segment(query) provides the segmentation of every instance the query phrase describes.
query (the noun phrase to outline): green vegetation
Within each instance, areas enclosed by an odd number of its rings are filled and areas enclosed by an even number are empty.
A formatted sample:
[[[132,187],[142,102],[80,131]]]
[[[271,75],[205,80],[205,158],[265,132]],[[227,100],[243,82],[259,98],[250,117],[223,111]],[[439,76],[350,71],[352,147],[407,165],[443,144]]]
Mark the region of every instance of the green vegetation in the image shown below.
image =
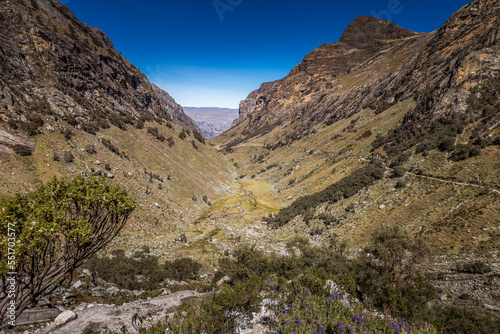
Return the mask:
[[[284,225],[298,215],[305,215],[322,203],[334,203],[339,201],[344,198],[349,198],[368,186],[372,185],[375,181],[380,179],[384,176],[385,168],[381,162],[373,160],[370,164],[355,171],[350,175],[331,185],[322,191],[306,196],[301,197],[296,200],[289,206],[283,209],[275,216],[268,217],[267,220],[277,227]]]
[[[157,127],[148,127],[147,130],[148,133],[152,135],[158,140],[161,142],[164,142],[166,140],[164,136],[160,133],[159,132]]]
[[[255,311],[264,298],[273,301],[266,305],[275,316],[268,319],[275,333],[342,333],[349,328],[351,333],[377,332],[392,333],[437,333],[433,327],[424,322],[428,315],[427,303],[434,290],[419,277],[416,268],[425,255],[425,247],[419,239],[415,239],[400,228],[384,228],[374,235],[371,246],[366,249],[363,255],[349,259],[338,251],[343,248],[334,242],[329,247],[311,246],[307,238],[297,237],[287,244],[289,255],[267,254],[252,246],[244,245],[234,251],[231,257],[225,256],[219,260],[219,271],[215,274],[214,282],[226,275],[231,278],[230,284],[222,286],[220,290],[194,301],[180,309],[165,323],[161,323],[142,333],[163,333],[167,328],[174,333],[194,332],[235,333],[238,314],[243,315]],[[384,320],[379,317],[361,313],[365,307],[373,307],[376,303],[393,316],[406,316],[406,320]],[[362,297],[364,302],[351,307],[343,300],[348,295]],[[336,283],[337,288],[329,291],[332,282]],[[372,280],[378,280],[373,289]]]
[[[113,145],[109,139],[102,138],[101,141],[102,144],[112,152],[119,156],[123,158],[128,159],[128,157],[126,153],[120,151],[117,147]]]
[[[17,144],[12,146],[13,151],[17,154],[21,155],[22,156],[28,156],[32,155],[33,152],[32,152],[31,148],[25,145],[19,144]]]
[[[77,177],[71,181],[56,179],[39,187],[36,191],[24,195],[20,194],[0,201],[0,231],[4,238],[0,239],[0,275],[7,278],[7,272],[16,271],[16,315],[59,286],[63,280],[71,276],[74,270],[112,240],[124,226],[130,214],[135,207],[135,203],[123,190],[105,183],[103,179]],[[4,320],[9,300],[6,298],[0,302],[0,316]],[[9,257],[9,248],[15,249],[17,262],[13,263]],[[3,294],[7,293],[8,285],[2,285]]]
[[[486,264],[480,261],[475,261],[477,262],[474,262],[462,264],[457,265],[456,269],[458,272],[474,274],[484,274],[488,273],[492,271],[492,268]]]
[[[198,140],[201,144],[205,144],[205,138],[201,133],[197,131],[193,131],[194,136],[196,140]]]
[[[178,259],[171,262],[167,261],[164,265],[159,265],[159,257],[149,254],[149,247],[143,246],[141,250],[134,253],[130,256],[126,256],[124,249],[118,249],[113,251],[110,257],[99,257],[95,256],[88,261],[84,266],[93,272],[96,276],[110,283],[116,284],[118,288],[122,289],[137,290],[143,289],[149,291],[158,289],[166,279],[183,280],[191,280],[197,278],[201,265],[197,262],[189,258]]]

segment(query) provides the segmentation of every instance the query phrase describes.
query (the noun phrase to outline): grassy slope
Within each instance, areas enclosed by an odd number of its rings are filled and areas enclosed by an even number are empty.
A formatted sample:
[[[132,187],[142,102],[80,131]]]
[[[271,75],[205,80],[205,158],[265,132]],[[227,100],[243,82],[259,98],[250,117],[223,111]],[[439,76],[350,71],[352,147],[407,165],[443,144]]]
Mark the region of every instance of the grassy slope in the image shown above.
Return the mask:
[[[94,135],[78,130],[69,142],[57,130],[53,132],[44,128],[44,133],[35,137],[36,149],[33,156],[25,157],[1,154],[2,167],[0,173],[0,196],[6,196],[18,192],[26,192],[54,177],[71,177],[81,173],[92,174],[92,170],[106,172],[104,165],[109,163],[114,178],[109,181],[119,184],[126,189],[137,202],[138,206],[127,225],[126,229],[115,242],[126,249],[147,244],[153,248],[157,247],[164,250],[179,237],[189,223],[195,220],[208,206],[202,199],[205,195],[210,201],[227,192],[234,173],[226,158],[208,145],[203,145],[196,141],[197,149],[192,146],[191,142],[194,138],[190,136],[183,140],[177,138],[182,127],[175,125],[173,130],[152,122],[145,126],[157,127],[164,136],[174,138],[175,144],[172,148],[165,142],[158,141],[144,129],[140,130],[128,125],[125,132],[113,126]],[[110,139],[111,143],[130,158],[126,159],[112,152],[101,144],[100,138]],[[75,156],[74,163],[64,163],[63,151],[70,151]],[[86,145],[94,145],[98,153],[88,154],[85,150]],[[55,128],[66,125],[62,122],[48,121]],[[144,171],[159,175],[162,180],[152,179]],[[62,161],[52,161],[54,151],[60,155]],[[197,200],[193,202],[193,195]]]
[[[324,240],[336,234],[357,247],[363,246],[374,229],[383,224],[406,224],[412,231],[428,236],[435,253],[451,254],[490,251],[500,247],[499,193],[490,189],[498,189],[499,177],[496,171],[500,165],[499,150],[497,146],[491,146],[482,150],[482,155],[459,162],[448,160],[444,153],[434,150],[426,158],[420,154],[412,156],[405,164],[406,168],[423,174],[407,173],[403,178],[408,184],[403,188],[394,188],[398,179],[393,177],[390,168],[386,177],[375,185],[351,198],[330,206],[318,208],[317,213],[327,213],[339,219],[339,224],[327,227],[318,219],[307,226],[300,219],[273,233],[278,238],[287,238],[296,233],[307,233],[315,235],[313,239]],[[411,100],[406,100],[377,115],[367,109],[347,119],[339,121],[329,126],[317,125],[310,134],[286,146],[270,151],[263,147],[269,141],[274,143],[279,134],[279,130],[236,146],[229,156],[245,169],[241,173],[249,175],[257,174],[256,178],[268,181],[278,190],[280,207],[288,205],[299,196],[316,192],[339,180],[364,164],[370,152],[372,143],[377,133],[385,134],[397,125],[400,120],[415,103]],[[217,138],[220,144],[239,129],[233,129],[225,134],[226,138]],[[279,165],[263,173],[258,172],[272,164]],[[251,158],[255,156],[264,155],[260,163]],[[466,131],[458,141],[470,134]],[[384,155],[383,150],[377,150],[378,154]]]

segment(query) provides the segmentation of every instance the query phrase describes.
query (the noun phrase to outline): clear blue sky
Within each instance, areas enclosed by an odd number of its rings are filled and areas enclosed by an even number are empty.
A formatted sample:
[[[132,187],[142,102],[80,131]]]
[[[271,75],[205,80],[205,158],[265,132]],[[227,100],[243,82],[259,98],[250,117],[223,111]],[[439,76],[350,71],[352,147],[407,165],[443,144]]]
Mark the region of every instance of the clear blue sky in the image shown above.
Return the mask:
[[[59,0],[69,7],[81,21],[104,31],[122,54],[145,73],[151,81],[171,94],[177,102],[184,106],[237,108],[240,101],[264,82],[282,78],[311,51],[322,44],[336,42],[350,22],[358,16],[369,15],[391,20],[404,28],[420,32],[428,32],[438,29],[455,11],[471,1],[467,0],[328,0],[164,0]]]

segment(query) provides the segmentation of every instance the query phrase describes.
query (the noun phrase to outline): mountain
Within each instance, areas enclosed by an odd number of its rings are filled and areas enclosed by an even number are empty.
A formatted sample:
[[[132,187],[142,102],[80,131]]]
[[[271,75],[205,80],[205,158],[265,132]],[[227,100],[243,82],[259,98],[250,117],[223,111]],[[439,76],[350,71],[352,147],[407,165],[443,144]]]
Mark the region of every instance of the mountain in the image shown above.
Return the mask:
[[[113,46],[110,40],[98,29],[89,27],[81,22],[64,6],[57,1],[31,1],[1,2],[0,69],[0,94],[2,122],[2,142],[9,145],[24,144],[33,149],[33,143],[26,137],[22,133],[29,135],[37,133],[44,115],[53,115],[71,123],[76,127],[92,132],[105,126],[106,119],[117,124],[142,117],[161,120],[178,119],[192,127],[194,123],[185,116],[180,108],[167,94],[151,84],[143,73],[125,59]],[[15,133],[19,127],[21,133]]]
[[[183,231],[183,226],[195,220],[208,206],[208,201],[226,193],[233,173],[224,156],[205,144],[205,139],[198,133],[199,129],[168,94],[149,82],[145,75],[120,54],[103,32],[80,22],[67,7],[55,0],[0,1],[0,196],[29,191],[55,177],[72,177],[79,174],[90,176],[102,175],[126,189],[139,205],[121,238],[127,239],[126,249],[138,244],[160,242],[164,245],[179,238]]]
[[[201,132],[200,128],[193,119],[188,116],[180,105],[176,103],[174,99],[166,92],[160,89],[160,88],[153,84],[153,89],[161,99],[164,105],[167,106],[167,110],[170,116],[175,120],[185,125],[189,128],[195,131]]]
[[[197,125],[201,128],[201,133],[206,137],[210,139],[216,137],[229,129],[232,123],[238,116],[238,109],[220,108],[208,108],[184,107],[184,110],[188,116],[195,120]]]
[[[409,119],[422,114],[431,114],[424,123],[429,126],[429,121],[464,113],[465,102],[472,87],[484,84],[498,69],[497,49],[498,13],[498,1],[473,1],[450,18],[439,30],[426,34],[418,34],[401,28],[391,22],[369,17],[360,17],[351,23],[338,42],[324,45],[313,51],[283,79],[264,84],[240,103],[240,116],[233,126],[241,124],[241,134],[250,136],[258,129],[275,127],[279,123],[282,128],[287,128],[287,139],[300,134],[311,126],[327,122],[332,122],[349,117],[367,107],[378,109],[412,98],[423,108],[415,108],[400,126],[407,127],[414,121]],[[446,110],[440,107],[444,104],[450,107]],[[449,100],[457,100],[455,105],[450,104]],[[432,96],[432,101],[426,101],[427,96]],[[490,126],[497,122],[493,119]]]
[[[462,254],[470,252],[487,252],[499,247],[499,235],[495,225],[498,220],[500,181],[498,176],[500,132],[500,71],[500,2],[487,0],[474,0],[450,17],[439,30],[429,33],[416,33],[402,28],[390,22],[371,17],[360,17],[351,22],[338,42],[323,45],[308,54],[285,78],[264,84],[241,102],[239,116],[232,128],[212,141],[244,170],[257,180],[264,180],[277,190],[281,208],[264,219],[278,228],[276,235],[295,230],[307,231],[312,237],[326,240],[331,236],[362,246],[372,231],[381,225],[404,224],[412,231],[431,239],[434,254]],[[385,177],[372,183],[363,174],[364,167],[372,160],[381,161],[385,167]]]

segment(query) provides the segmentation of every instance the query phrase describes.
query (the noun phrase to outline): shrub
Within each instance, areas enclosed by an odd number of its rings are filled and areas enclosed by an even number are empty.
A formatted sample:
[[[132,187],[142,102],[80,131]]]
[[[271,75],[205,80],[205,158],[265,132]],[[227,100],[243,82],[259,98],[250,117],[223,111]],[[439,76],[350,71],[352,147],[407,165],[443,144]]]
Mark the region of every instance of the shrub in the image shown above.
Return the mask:
[[[20,194],[0,201],[0,231],[4,236],[16,234],[16,290],[16,315],[59,286],[65,279],[70,277],[75,269],[109,243],[125,225],[130,214],[135,207],[135,203],[121,189],[106,184],[103,179],[77,177],[71,181],[56,179],[25,195]],[[9,268],[9,238],[1,238],[0,243],[0,275],[5,277],[12,267]],[[0,318],[4,319],[10,299],[4,298],[0,303]],[[1,294],[5,296],[9,285],[1,286]]]
[[[159,288],[161,282],[167,278],[167,273],[159,264],[159,260],[157,256],[150,255],[147,247],[135,253],[130,257],[125,256],[124,249],[113,250],[112,257],[92,257],[85,265],[85,267],[107,282],[116,284],[118,288],[122,289],[137,290],[141,289],[148,290],[153,290]],[[137,279],[139,275],[142,279]]]
[[[169,147],[173,147],[175,144],[175,142],[172,136],[171,136],[166,139],[166,140],[169,146]]]
[[[21,156],[29,156],[33,153],[30,147],[25,145],[19,144],[17,144],[12,146],[13,151]]]
[[[199,141],[200,143],[205,144],[205,138],[201,133],[197,131],[193,131],[193,132],[195,139]]]
[[[59,131],[61,132],[59,133],[63,134],[63,135],[66,140],[70,140],[72,138],[73,134],[73,133],[69,128],[65,128]]]
[[[57,152],[54,152],[53,155],[52,159],[54,160],[52,161],[60,161],[60,157]]]
[[[179,133],[179,138],[181,139],[185,139],[187,137],[187,133],[185,129],[181,129],[183,130]]]
[[[144,121],[141,119],[139,119],[135,121],[134,126],[138,129],[143,129],[144,127]]]
[[[201,265],[199,262],[195,261],[190,258],[180,258],[182,259],[177,259],[173,261],[167,261],[164,266],[166,273],[167,277],[180,281],[196,279],[198,278],[199,270],[201,269]]]
[[[459,264],[456,266],[456,270],[460,272],[474,274],[484,274],[488,273],[492,271],[492,268],[483,262],[479,261],[474,261],[476,262],[472,262],[463,264]]]
[[[422,279],[417,269],[427,256],[428,249],[422,238],[412,238],[407,231],[397,226],[389,227],[385,226],[372,233],[371,244],[364,251],[370,255],[362,259],[357,270],[358,282],[364,292],[371,296],[374,306],[389,310],[394,315],[402,316],[413,319],[422,318],[426,309],[426,305],[435,295],[435,289]]]
[[[73,154],[69,151],[65,151],[63,155],[64,161],[67,163],[72,163],[74,160],[74,158]]]
[[[193,140],[191,140],[192,147],[196,149],[198,149],[198,146],[197,146],[195,141]]]
[[[95,146],[91,144],[87,144],[89,145],[86,145],[85,150],[88,154],[95,154],[96,152]]]
[[[401,177],[405,175],[407,171],[406,170],[404,167],[400,166],[396,166],[396,168],[395,166],[393,170],[394,172],[394,176],[399,177]]]
[[[405,180],[401,179],[399,180],[398,180],[395,186],[395,188],[399,189],[401,188],[405,188],[407,184],[407,182]]]

